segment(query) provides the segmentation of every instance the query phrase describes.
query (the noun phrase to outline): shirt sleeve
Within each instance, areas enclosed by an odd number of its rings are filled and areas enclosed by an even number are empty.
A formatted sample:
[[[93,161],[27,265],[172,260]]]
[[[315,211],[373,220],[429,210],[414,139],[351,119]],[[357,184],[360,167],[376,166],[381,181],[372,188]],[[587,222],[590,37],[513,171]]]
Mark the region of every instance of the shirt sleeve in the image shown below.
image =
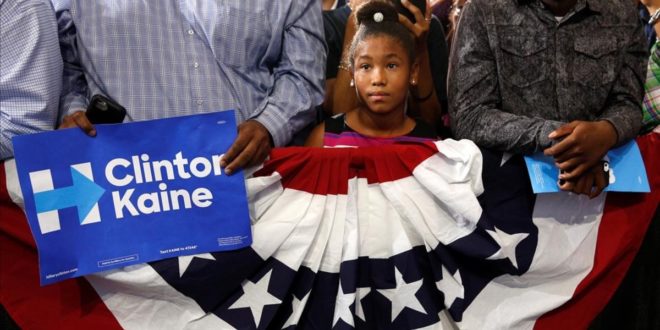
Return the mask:
[[[2,126],[0,140],[0,159],[13,157],[12,136],[54,129],[58,115],[58,100],[61,86],[62,66],[57,37],[57,29],[53,8],[45,1],[8,1],[3,3],[0,12],[0,69],[0,117]]]
[[[561,122],[548,120],[509,113],[500,109],[501,99],[495,55],[491,51],[484,15],[480,10],[481,4],[474,1],[463,10],[450,57],[448,88],[449,111],[451,119],[452,131],[457,138],[464,138],[472,140],[479,146],[504,151],[525,153],[539,151],[550,146],[552,141],[548,138],[550,132],[562,125]]]
[[[315,119],[315,107],[322,103],[324,91],[324,74],[326,59],[326,52],[323,32],[321,3],[317,1],[293,1],[289,12],[291,16],[286,25],[284,31],[280,62],[273,69],[274,86],[263,111],[253,118],[265,126],[271,134],[275,146],[284,146],[290,141],[294,133],[299,131]]]
[[[63,64],[62,90],[60,100],[60,123],[64,116],[72,113],[78,110],[86,109],[88,104],[88,89],[87,84],[80,60],[80,57],[76,42],[76,28],[68,8],[58,8],[57,15],[58,35],[60,44],[60,48]]]
[[[645,38],[642,25],[638,18],[629,18],[629,21],[637,22],[637,25],[631,30],[630,41],[622,53],[623,55],[622,67],[618,76],[614,83],[608,96],[608,100],[600,118],[608,121],[615,127],[618,137],[617,145],[620,145],[634,138],[640,131],[642,124],[642,105],[644,90],[644,84],[646,68],[646,64],[648,60],[648,55]],[[632,15],[637,13],[633,10],[631,10]]]

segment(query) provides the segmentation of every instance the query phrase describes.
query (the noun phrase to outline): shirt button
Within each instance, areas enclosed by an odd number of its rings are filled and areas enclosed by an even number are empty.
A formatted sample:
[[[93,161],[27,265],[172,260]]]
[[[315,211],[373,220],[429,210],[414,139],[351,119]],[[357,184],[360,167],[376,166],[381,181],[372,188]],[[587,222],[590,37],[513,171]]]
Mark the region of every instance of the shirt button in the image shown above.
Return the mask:
[[[187,31],[189,35],[193,35],[194,33],[195,32],[191,29],[190,29]]]
[[[199,66],[199,64],[200,63],[196,62],[193,64],[194,68],[198,68]]]

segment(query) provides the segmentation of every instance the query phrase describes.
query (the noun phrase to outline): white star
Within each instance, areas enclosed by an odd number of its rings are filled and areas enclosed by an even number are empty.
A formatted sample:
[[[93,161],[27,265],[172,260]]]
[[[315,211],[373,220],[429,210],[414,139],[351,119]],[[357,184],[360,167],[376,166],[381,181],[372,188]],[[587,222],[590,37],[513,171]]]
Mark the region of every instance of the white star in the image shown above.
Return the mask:
[[[283,329],[297,324],[304,309],[306,302],[310,295],[310,291],[300,300],[293,294],[292,307],[292,313],[288,319],[282,327]]]
[[[188,268],[193,258],[198,258],[210,260],[217,260],[209,253],[206,253],[202,254],[178,257],[179,273],[181,278],[185,272]]]
[[[250,308],[252,314],[256,324],[257,329],[258,327],[262,316],[263,308],[267,305],[281,304],[281,300],[275,297],[268,292],[268,285],[269,285],[272,272],[272,269],[256,283],[249,281],[245,281],[243,284],[243,288],[244,294],[227,309]]]
[[[341,319],[352,327],[354,327],[354,322],[353,315],[350,309],[350,305],[351,306],[355,300],[356,292],[347,294],[343,293],[343,288],[340,281],[336,300],[334,313],[333,320],[333,327],[335,326],[339,319]]]
[[[355,315],[359,317],[362,321],[366,321],[363,308],[362,307],[361,300],[372,291],[370,287],[365,287],[363,288],[357,288],[356,293],[356,298]]]
[[[451,306],[457,298],[464,298],[464,288],[462,285],[462,280],[458,268],[453,276],[445,267],[442,267],[442,279],[435,283],[439,290],[443,292],[444,298],[444,303],[446,308],[450,308]]]
[[[501,161],[500,167],[504,166],[513,156],[513,154],[511,153],[503,152],[502,156]]]
[[[503,259],[508,258],[516,269],[518,268],[516,254],[516,249],[519,243],[530,235],[527,233],[509,234],[500,230],[496,227],[494,231],[487,230],[488,234],[494,239],[501,248],[491,256],[486,259],[491,260]]]
[[[415,295],[417,291],[421,288],[423,281],[422,279],[411,283],[406,283],[404,280],[402,275],[395,266],[395,271],[396,287],[392,289],[378,289],[377,291],[389,299],[392,304],[392,312],[391,321],[393,322],[396,318],[403,310],[406,307],[424,314],[428,314],[427,313]]]

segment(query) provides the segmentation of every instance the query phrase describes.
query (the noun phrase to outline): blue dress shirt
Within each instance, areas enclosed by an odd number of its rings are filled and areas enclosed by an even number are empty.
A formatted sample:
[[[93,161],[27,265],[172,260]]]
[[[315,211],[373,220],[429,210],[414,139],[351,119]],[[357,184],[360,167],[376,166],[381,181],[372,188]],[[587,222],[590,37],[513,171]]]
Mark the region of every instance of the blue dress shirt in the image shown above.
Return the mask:
[[[60,93],[62,74],[62,62],[58,45],[56,20],[52,6],[48,0],[0,0],[0,155],[0,159],[13,157],[12,136],[54,129],[58,118],[58,102]]]
[[[325,49],[320,1],[280,0],[249,0],[233,1],[211,0],[197,1],[71,0],[56,4],[63,58],[65,62],[62,109],[65,114],[85,107],[90,97],[98,93],[109,97],[127,108],[127,121],[136,121],[236,108],[238,122],[254,118],[268,129],[276,146],[285,145],[295,133],[315,119],[314,108],[322,102],[324,90]]]

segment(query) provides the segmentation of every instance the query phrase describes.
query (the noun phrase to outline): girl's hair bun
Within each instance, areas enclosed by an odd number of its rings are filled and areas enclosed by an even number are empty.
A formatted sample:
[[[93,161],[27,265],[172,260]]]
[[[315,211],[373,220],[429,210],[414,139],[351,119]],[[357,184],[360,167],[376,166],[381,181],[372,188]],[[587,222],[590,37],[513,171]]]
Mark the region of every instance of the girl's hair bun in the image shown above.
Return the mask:
[[[368,2],[357,8],[356,15],[357,25],[370,24],[377,24],[385,22],[399,22],[398,14],[393,4],[388,1],[378,0],[374,0]]]

